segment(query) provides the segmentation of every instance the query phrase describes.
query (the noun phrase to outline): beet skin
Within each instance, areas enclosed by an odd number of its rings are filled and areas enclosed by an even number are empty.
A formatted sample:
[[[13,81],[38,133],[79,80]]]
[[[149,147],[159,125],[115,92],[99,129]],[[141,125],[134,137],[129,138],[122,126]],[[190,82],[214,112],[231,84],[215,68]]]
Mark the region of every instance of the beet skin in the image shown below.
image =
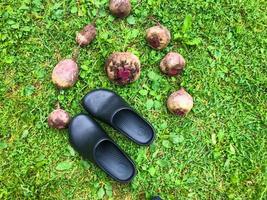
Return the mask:
[[[182,55],[179,54],[174,52],[170,52],[163,58],[160,64],[160,68],[163,73],[170,76],[173,76],[181,74],[184,68],[186,63],[185,60]]]
[[[183,88],[178,91],[171,94],[168,99],[167,102],[167,106],[170,112],[177,115],[181,116],[185,116],[191,110],[193,106],[193,99],[190,94],[186,92],[184,88]]]
[[[159,50],[163,49],[167,47],[171,39],[171,35],[169,30],[167,28],[160,25],[149,28],[149,29],[146,30],[146,39],[150,46],[155,49]]]
[[[130,0],[110,0],[109,4],[109,8],[112,14],[120,18],[123,18],[129,15],[131,10],[131,4]]]
[[[59,129],[63,129],[66,128],[70,121],[70,115],[65,111],[59,108],[50,113],[50,115],[48,117],[48,125],[53,128]]]
[[[83,47],[83,46],[87,46],[89,44],[95,39],[96,35],[96,29],[94,25],[89,24],[87,25],[77,34],[76,39],[77,44]]]
[[[79,72],[78,66],[75,61],[74,61],[71,59],[66,59],[61,61],[54,67],[52,74],[52,80],[53,82],[58,88],[63,89],[72,87],[77,81]]]

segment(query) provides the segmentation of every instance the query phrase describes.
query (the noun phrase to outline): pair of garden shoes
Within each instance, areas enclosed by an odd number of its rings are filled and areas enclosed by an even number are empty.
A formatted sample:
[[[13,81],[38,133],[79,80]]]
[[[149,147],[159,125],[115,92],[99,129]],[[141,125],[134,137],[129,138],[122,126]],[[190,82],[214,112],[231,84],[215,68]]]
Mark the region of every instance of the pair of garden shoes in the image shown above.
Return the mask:
[[[73,118],[69,126],[69,139],[72,146],[84,159],[87,159],[93,162],[114,179],[122,183],[127,183],[131,181],[136,174],[136,170],[134,162],[126,154],[106,133],[100,125],[92,117],[100,120],[108,124],[131,140],[140,145],[150,145],[154,139],[155,133],[151,124],[142,117],[119,96],[115,93],[109,90],[103,89],[98,89],[88,93],[83,99],[82,102],[84,109],[91,115],[79,114]]]

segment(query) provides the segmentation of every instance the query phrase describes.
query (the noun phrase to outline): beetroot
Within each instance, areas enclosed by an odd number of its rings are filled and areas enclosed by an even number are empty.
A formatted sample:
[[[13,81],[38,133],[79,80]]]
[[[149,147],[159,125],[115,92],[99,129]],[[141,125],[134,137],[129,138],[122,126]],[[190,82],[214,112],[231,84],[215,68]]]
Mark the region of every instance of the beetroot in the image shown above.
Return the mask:
[[[109,8],[112,14],[120,18],[123,18],[129,15],[131,10],[131,4],[130,0],[110,0],[109,4]]]
[[[57,109],[50,113],[50,115],[48,117],[48,125],[53,128],[59,129],[63,129],[66,128],[70,121],[70,115],[65,111],[59,108],[57,108]]]
[[[168,46],[169,43],[171,39],[171,35],[169,30],[167,28],[160,25],[149,28],[149,29],[146,30],[146,38],[149,44],[152,48],[160,50],[163,49]]]
[[[52,80],[53,82],[58,88],[63,89],[72,87],[76,82],[78,79],[78,75],[79,71],[78,66],[74,60],[70,59],[67,59],[60,61],[55,67],[52,73]]]
[[[90,24],[87,25],[78,33],[76,37],[76,41],[79,46],[85,46],[91,43],[94,38],[95,40],[96,34],[96,29],[94,25]]]
[[[141,69],[141,65],[139,60],[138,57],[133,54],[129,52],[116,52],[118,53],[113,53],[107,60],[105,65],[105,69],[107,73],[109,79],[117,84],[121,85],[125,85],[131,83],[135,81],[140,77]]]
[[[180,74],[181,74],[184,68],[186,63],[185,60],[182,55],[179,54],[174,52],[170,52],[163,58],[160,64],[160,68],[162,72],[170,76],[174,76]]]
[[[193,98],[186,92],[184,88],[181,88],[179,91],[172,93],[169,97],[167,101],[167,106],[171,113],[182,116],[184,116],[192,109],[193,105]]]

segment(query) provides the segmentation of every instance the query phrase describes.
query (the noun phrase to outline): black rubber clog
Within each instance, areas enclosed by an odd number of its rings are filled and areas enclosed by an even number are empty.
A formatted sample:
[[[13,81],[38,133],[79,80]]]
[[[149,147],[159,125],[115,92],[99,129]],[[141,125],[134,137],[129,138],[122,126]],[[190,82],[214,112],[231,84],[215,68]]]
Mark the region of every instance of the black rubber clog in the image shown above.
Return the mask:
[[[92,119],[88,116],[83,114],[80,114],[73,118],[69,126],[69,139],[70,143],[75,150],[85,159],[87,159],[95,163],[104,171],[113,178],[118,181],[122,183],[126,183],[131,181],[134,177],[136,173],[135,166],[133,162],[118,146],[104,131],[97,122]]]
[[[154,198],[153,196],[151,200],[163,200],[158,196],[155,196]]]
[[[115,93],[109,90],[103,89],[98,89],[90,92],[84,97],[82,103],[84,108],[93,116],[107,123],[120,132],[138,144],[143,145],[147,145],[151,144],[154,139],[155,135],[154,129],[153,129],[152,125],[143,118],[135,111],[119,96]]]

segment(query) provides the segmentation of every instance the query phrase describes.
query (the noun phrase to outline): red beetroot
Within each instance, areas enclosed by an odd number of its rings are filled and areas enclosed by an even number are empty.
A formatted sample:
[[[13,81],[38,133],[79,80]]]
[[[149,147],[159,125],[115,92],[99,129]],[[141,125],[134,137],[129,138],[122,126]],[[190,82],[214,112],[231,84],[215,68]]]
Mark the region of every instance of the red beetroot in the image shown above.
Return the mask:
[[[131,10],[131,4],[130,0],[110,0],[109,4],[109,8],[112,14],[120,18],[123,18],[129,15]]]
[[[172,112],[172,113],[180,116],[184,116],[192,109],[193,105],[193,99],[190,94],[186,92],[184,88],[181,88],[179,91],[172,93],[169,97],[167,101],[167,106],[170,112]]]
[[[166,27],[159,25],[150,28],[146,30],[146,39],[149,44],[152,48],[160,50],[163,49],[168,46],[169,43],[171,39],[171,35],[169,30]]]
[[[71,59],[66,59],[61,61],[55,66],[55,67],[52,73],[52,80],[53,82],[58,88],[63,89],[72,87],[77,81],[79,72],[78,66],[75,61],[74,61]]]
[[[96,29],[94,25],[90,24],[87,25],[77,34],[76,39],[77,44],[81,46],[85,46],[89,44],[95,39],[96,35]]]
[[[138,57],[133,54],[129,52],[116,52],[118,53],[113,53],[107,60],[105,65],[105,69],[107,73],[109,79],[117,84],[121,85],[125,85],[131,83],[135,81],[140,77],[141,69],[141,65],[139,60]]]
[[[180,74],[183,70],[185,66],[186,63],[185,60],[182,55],[179,54],[174,52],[170,52],[163,58],[160,64],[160,68],[163,73],[168,75],[170,76],[174,76]]]
[[[59,108],[50,113],[50,115],[48,117],[48,125],[53,128],[59,129],[63,129],[66,128],[70,121],[70,115],[65,111]]]

